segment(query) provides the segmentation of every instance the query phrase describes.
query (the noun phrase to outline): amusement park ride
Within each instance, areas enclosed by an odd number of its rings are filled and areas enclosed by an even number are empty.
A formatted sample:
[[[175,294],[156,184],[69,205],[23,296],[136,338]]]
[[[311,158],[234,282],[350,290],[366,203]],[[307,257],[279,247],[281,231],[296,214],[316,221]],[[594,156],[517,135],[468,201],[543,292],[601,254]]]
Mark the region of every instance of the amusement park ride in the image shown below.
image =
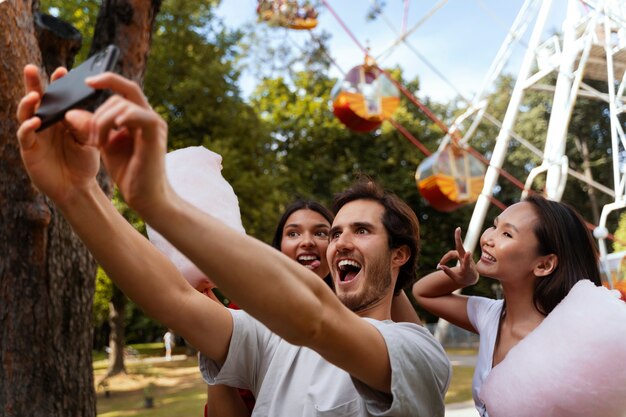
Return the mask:
[[[538,176],[545,175],[544,195],[548,198],[561,201],[568,177],[573,177],[608,195],[612,202],[603,206],[598,225],[593,230],[599,245],[603,278],[607,287],[620,289],[626,301],[626,252],[608,253],[606,241],[611,236],[607,229],[607,219],[610,213],[626,208],[626,143],[625,124],[617,117],[626,112],[626,3],[622,0],[567,0],[567,13],[563,22],[561,38],[554,36],[546,40],[541,39],[553,4],[553,0],[525,0],[481,87],[464,112],[449,127],[445,125],[409,92],[376,64],[368,50],[360,45],[326,0],[320,0],[364,52],[366,62],[351,69],[332,91],[333,114],[349,128],[359,132],[367,132],[378,128],[384,120],[391,122],[405,137],[419,147],[419,142],[392,119],[402,93],[446,133],[437,151],[430,155],[426,149],[420,148],[427,156],[416,170],[416,183],[423,197],[438,211],[451,211],[469,203],[476,203],[464,243],[466,249],[473,250],[478,240],[489,205],[498,201],[492,196],[499,176],[509,178],[527,195]],[[566,154],[566,138],[577,97],[597,99],[608,104],[612,148],[606,150],[612,159],[613,185],[603,185],[570,167]],[[543,152],[531,146],[513,130],[525,92],[530,89],[540,89],[551,92],[551,113]],[[514,45],[532,25],[531,32],[504,118],[499,122],[486,112],[489,91],[507,63]],[[258,11],[260,20],[295,29],[312,29],[317,23],[317,14],[309,2],[279,1],[259,1]],[[525,184],[513,178],[502,169],[511,137],[531,149],[543,162],[530,171]],[[484,121],[495,124],[499,129],[491,159],[487,160],[469,145],[479,124]],[[556,74],[556,85],[543,85],[548,74]],[[588,80],[605,83],[601,91],[589,85]],[[405,41],[409,33],[404,30],[395,44]],[[442,0],[429,13],[434,13],[448,1]]]

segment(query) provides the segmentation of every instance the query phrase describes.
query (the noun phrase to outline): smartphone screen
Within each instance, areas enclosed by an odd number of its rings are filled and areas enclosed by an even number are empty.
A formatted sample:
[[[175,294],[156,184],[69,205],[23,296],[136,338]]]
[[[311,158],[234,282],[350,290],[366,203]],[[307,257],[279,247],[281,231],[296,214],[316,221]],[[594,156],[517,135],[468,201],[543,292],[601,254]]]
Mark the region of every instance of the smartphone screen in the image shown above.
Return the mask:
[[[39,107],[35,114],[41,119],[42,124],[36,131],[40,131],[61,120],[69,109],[79,108],[94,111],[96,102],[104,90],[96,90],[86,85],[84,80],[88,77],[112,70],[117,62],[119,50],[115,45],[109,45],[104,49],[90,57],[80,65],[70,71],[63,77],[50,84],[43,96]]]

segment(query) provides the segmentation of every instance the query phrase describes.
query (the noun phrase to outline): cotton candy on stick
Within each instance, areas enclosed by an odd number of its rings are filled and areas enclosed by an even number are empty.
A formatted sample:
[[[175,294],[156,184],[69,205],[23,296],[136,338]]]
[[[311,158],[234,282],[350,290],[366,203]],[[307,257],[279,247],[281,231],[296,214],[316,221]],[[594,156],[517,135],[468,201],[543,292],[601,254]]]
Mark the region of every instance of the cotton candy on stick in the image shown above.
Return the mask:
[[[537,328],[510,350],[505,359],[491,371],[479,394],[486,405],[489,417],[626,417],[626,303],[620,300],[617,292],[594,286],[588,279],[577,283],[566,297],[544,320]]]
[[[185,200],[239,232],[245,233],[241,220],[238,200],[231,185],[224,179],[221,173],[221,156],[201,146],[195,146],[172,151],[166,155],[166,169],[167,177],[174,190]],[[148,225],[147,230],[150,241],[171,260],[187,280],[194,288],[206,290],[214,286],[198,268],[163,237]]]

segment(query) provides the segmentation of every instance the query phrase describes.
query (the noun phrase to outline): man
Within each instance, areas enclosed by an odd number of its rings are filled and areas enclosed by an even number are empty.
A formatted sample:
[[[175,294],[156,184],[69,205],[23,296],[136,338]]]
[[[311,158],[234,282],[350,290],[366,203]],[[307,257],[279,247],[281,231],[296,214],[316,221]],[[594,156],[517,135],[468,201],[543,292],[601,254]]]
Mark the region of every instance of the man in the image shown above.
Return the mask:
[[[18,106],[19,129],[18,133],[23,161],[34,184],[52,199],[115,283],[147,313],[189,341],[201,351],[201,369],[209,383],[223,383],[252,389],[258,401],[253,415],[264,416],[355,415],[444,416],[443,397],[450,378],[450,366],[442,348],[423,327],[407,323],[396,324],[389,321],[392,294],[414,276],[417,258],[418,226],[414,213],[401,201],[370,183],[361,183],[338,199],[327,253],[337,296],[312,272],[267,245],[235,231],[181,199],[167,182],[164,166],[168,125],[152,110],[137,85],[110,72],[87,81],[92,88],[108,88],[116,93],[93,114],[83,111],[68,111],[64,123],[35,134],[41,120],[33,116],[40,99],[41,87],[35,66],[24,68],[27,93]],[[246,311],[225,310],[190,287],[174,266],[119,215],[95,182],[100,153],[112,177],[128,202],[150,225],[172,243]],[[60,69],[52,78],[63,75]]]

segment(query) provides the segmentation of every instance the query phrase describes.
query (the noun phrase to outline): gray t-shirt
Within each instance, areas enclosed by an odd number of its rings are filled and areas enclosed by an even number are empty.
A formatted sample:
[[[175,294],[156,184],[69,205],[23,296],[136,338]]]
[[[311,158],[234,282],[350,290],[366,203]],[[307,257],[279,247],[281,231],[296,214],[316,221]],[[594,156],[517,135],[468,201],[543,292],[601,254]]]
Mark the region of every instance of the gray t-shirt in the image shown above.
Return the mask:
[[[391,395],[380,392],[352,378],[347,372],[328,362],[313,350],[288,343],[243,311],[231,310],[234,322],[233,333],[226,361],[220,369],[218,364],[200,354],[200,369],[206,382],[210,384],[223,384],[252,390],[256,398],[256,405],[252,416],[293,417],[332,416],[392,416],[431,417],[444,416],[444,396],[450,380],[451,370],[449,361],[442,347],[425,328],[409,323],[397,323],[365,319],[379,330],[386,342],[392,369]]]

